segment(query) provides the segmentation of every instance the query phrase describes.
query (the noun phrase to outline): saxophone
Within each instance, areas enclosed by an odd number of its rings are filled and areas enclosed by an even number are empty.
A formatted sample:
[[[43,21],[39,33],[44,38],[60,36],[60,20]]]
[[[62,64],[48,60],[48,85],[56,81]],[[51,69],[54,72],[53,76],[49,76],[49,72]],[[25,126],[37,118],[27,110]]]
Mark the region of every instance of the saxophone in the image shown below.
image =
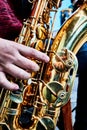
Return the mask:
[[[34,59],[31,60],[33,60],[39,64],[40,68],[41,69],[37,72],[33,72],[31,77],[30,79],[26,81],[26,80],[21,81],[21,80],[10,78],[11,82],[13,80],[19,84],[20,90],[15,92],[10,92],[12,91],[2,89],[0,92],[0,130],[42,130],[40,129],[47,130],[55,130],[57,122],[59,119],[60,112],[60,108],[66,104],[69,101],[72,90],[73,85],[77,71],[78,67],[78,62],[76,56],[75,56],[78,51],[85,41],[87,41],[86,34],[87,36],[87,2],[83,2],[85,3],[63,24],[61,28],[57,33],[57,34],[53,39],[52,37],[52,33],[55,20],[57,11],[59,7],[60,1],[61,0],[37,0],[35,1],[30,1],[28,2],[33,2],[33,6],[32,11],[30,17],[26,20],[25,20],[21,31],[18,38],[16,40],[19,44],[23,44],[27,46],[30,46],[49,55],[50,59],[49,63],[46,64],[42,62],[40,62]],[[50,26],[51,21],[50,23],[51,18],[49,13],[54,12],[54,15],[51,27]]]

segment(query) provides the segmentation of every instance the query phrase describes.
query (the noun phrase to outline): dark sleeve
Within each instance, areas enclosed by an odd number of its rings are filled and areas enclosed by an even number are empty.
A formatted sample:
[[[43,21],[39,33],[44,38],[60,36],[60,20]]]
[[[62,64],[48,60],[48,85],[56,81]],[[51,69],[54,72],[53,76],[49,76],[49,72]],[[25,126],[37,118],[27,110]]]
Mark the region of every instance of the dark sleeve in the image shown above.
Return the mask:
[[[10,5],[11,5],[11,9],[12,7],[15,11],[15,13],[20,19],[24,19],[28,18],[31,12],[32,7],[32,3],[29,3],[28,0],[8,0]]]
[[[9,3],[11,1],[7,0],[0,0],[0,37],[8,39],[13,39],[18,36],[19,33],[22,27],[22,23],[20,19],[19,19],[15,13],[15,12]]]

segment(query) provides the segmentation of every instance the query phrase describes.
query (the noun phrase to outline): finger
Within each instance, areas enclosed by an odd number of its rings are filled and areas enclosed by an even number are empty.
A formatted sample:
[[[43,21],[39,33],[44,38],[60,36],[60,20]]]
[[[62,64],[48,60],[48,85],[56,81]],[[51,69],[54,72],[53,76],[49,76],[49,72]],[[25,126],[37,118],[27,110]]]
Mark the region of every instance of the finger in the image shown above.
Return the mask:
[[[5,72],[11,75],[16,78],[21,79],[26,79],[30,78],[31,74],[20,68],[15,65],[11,64],[6,64],[8,65],[4,66],[4,72]]]
[[[4,72],[0,72],[0,86],[6,89],[11,90],[15,90],[19,89],[18,85],[7,80],[6,76],[5,76]]]
[[[29,59],[20,55],[18,55],[16,60],[15,63],[18,67],[19,66],[24,69],[34,71],[38,71],[39,70],[39,66],[33,61],[32,61]]]
[[[33,58],[46,62],[50,61],[49,60],[49,58],[46,54],[39,51],[33,48],[25,46],[20,44],[20,46],[18,46],[18,48],[21,54],[29,57],[33,57]]]

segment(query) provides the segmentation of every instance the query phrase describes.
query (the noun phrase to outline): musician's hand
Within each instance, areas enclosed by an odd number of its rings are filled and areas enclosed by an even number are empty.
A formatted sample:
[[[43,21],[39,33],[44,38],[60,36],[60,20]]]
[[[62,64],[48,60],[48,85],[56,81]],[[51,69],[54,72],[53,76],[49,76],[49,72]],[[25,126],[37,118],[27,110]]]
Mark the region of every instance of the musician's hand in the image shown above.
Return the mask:
[[[17,43],[12,41],[1,39],[0,40],[0,87],[3,87],[7,89],[14,90],[18,89],[18,85],[7,80],[6,75],[8,74],[16,78],[21,79],[27,79],[31,76],[31,72],[33,71],[37,71],[39,70],[39,66],[33,61],[32,62],[31,58],[37,59],[41,61],[47,62],[49,61],[49,57],[45,54],[34,49]],[[28,71],[28,72],[26,71],[27,69]]]

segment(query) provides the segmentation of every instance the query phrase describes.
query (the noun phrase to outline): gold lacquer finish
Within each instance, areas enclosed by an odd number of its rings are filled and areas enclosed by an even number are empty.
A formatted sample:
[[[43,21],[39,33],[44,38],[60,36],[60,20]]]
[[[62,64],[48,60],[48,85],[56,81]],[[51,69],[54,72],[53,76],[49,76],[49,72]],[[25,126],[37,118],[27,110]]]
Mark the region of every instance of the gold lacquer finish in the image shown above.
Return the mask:
[[[66,104],[69,101],[74,81],[77,71],[78,66],[78,62],[76,57],[75,55],[86,40],[87,30],[87,2],[86,2],[67,20],[58,32],[54,39],[52,39],[52,33],[55,20],[57,11],[60,3],[60,0],[37,0],[35,1],[28,1],[33,3],[33,8],[31,14],[31,16],[26,20],[25,20],[20,34],[18,38],[17,37],[17,42],[20,44],[25,44],[26,46],[30,46],[49,55],[50,59],[49,63],[46,64],[33,59],[40,66],[40,70],[37,72],[33,72],[32,75],[31,79],[27,81],[21,81],[17,79],[10,78],[11,81],[15,81],[19,85],[20,89],[19,91],[11,92],[7,90],[1,89],[0,94],[0,130],[5,130],[3,129],[12,130],[42,130],[40,129],[47,130],[55,130],[56,125],[59,118],[60,112],[60,108]],[[50,14],[52,10],[54,13],[54,17],[52,20],[52,24],[50,28],[50,21],[51,19]]]
[[[58,51],[63,48],[65,47],[66,48],[72,51],[76,54],[84,42],[87,41],[87,36],[86,38],[87,32],[87,2],[84,2],[84,3],[71,17],[66,21],[57,34],[55,38],[54,43],[52,47],[55,51],[55,49]]]

